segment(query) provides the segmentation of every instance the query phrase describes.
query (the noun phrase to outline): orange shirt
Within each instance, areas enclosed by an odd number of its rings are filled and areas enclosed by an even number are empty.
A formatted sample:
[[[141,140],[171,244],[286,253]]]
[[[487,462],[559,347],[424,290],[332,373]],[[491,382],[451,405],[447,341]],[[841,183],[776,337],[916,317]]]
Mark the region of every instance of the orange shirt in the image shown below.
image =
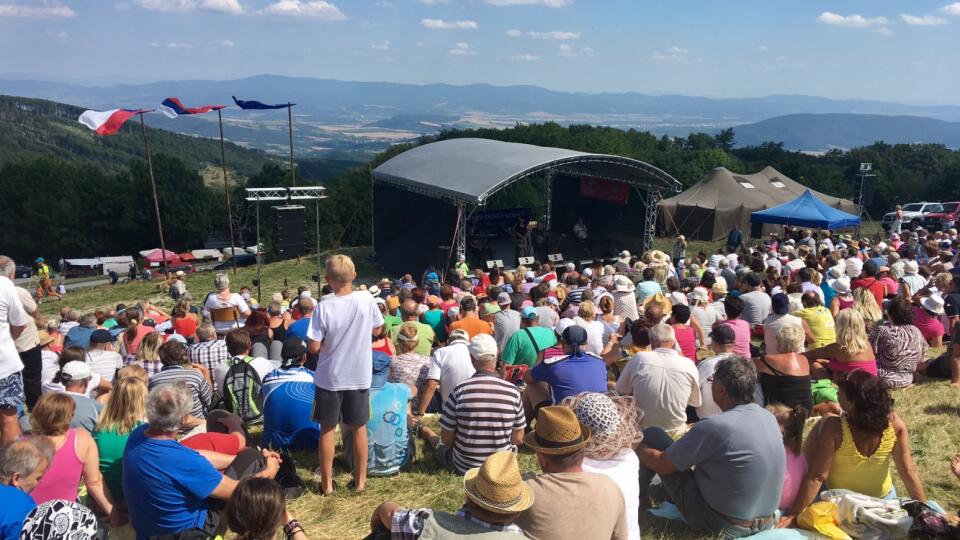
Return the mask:
[[[460,329],[465,330],[468,334],[470,338],[480,334],[487,334],[492,336],[494,333],[493,328],[491,324],[478,318],[472,317],[467,318],[456,321],[450,325],[450,330]]]

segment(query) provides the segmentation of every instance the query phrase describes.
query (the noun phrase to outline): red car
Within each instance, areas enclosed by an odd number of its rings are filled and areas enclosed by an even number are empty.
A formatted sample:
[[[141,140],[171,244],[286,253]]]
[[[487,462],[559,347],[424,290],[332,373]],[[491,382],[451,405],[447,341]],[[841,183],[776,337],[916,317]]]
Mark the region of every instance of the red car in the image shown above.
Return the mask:
[[[945,231],[951,228],[955,228],[960,220],[960,202],[946,202],[941,204],[941,212],[932,213],[925,215],[921,223],[922,227],[929,231]]]

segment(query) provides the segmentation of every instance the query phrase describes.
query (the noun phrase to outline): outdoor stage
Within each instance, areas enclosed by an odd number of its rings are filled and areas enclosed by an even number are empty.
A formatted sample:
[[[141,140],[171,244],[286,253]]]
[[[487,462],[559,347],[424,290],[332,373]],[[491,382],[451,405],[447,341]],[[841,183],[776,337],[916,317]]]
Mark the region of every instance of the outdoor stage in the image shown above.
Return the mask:
[[[680,183],[664,171],[643,162],[623,157],[483,139],[464,138],[446,140],[413,148],[385,162],[373,171],[373,245],[376,259],[389,270],[413,272],[431,266],[444,270],[460,255],[466,256],[472,267],[483,267],[488,259],[500,259],[507,268],[517,266],[515,232],[519,217],[538,222],[532,233],[533,255],[542,260],[547,253],[561,253],[565,260],[610,257],[624,249],[641,252],[649,248],[655,232],[658,204],[662,197],[680,191]],[[578,219],[582,219],[588,230],[588,242],[577,242],[572,231]]]

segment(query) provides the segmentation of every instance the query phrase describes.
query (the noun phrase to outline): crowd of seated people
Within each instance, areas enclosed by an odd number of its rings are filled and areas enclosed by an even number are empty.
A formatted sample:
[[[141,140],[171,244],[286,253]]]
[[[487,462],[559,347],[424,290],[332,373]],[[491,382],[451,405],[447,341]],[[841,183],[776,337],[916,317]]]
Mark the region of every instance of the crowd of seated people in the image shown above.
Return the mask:
[[[323,288],[280,291],[262,308],[244,291],[233,293],[228,275],[216,274],[209,295],[195,305],[184,285],[171,314],[145,300],[81,315],[65,307],[59,321],[46,321],[22,302],[13,281],[0,276],[0,490],[11,503],[0,506],[0,529],[7,537],[69,514],[75,531],[128,531],[140,538],[205,538],[233,532],[241,538],[305,538],[307,533],[283,502],[291,493],[291,451],[316,451],[318,465],[308,488],[326,496],[343,489],[333,481],[338,443],[352,478],[345,489],[363,493],[369,478],[404,474],[414,461],[431,460],[440,468],[463,477],[464,505],[453,513],[387,501],[370,511],[371,538],[499,537],[640,539],[642,510],[671,503],[694,532],[740,538],[778,527],[794,527],[822,489],[845,489],[879,499],[927,499],[910,450],[910,430],[894,408],[891,392],[936,377],[960,387],[960,279],[954,272],[957,236],[949,232],[921,236],[893,247],[824,232],[793,231],[749,248],[742,245],[676,260],[659,250],[588,265],[537,263],[511,271],[471,271],[462,260],[447,272],[360,284],[351,258],[334,254],[326,262]],[[537,474],[523,478],[515,451],[536,454]],[[892,485],[891,464],[907,490],[899,495]],[[928,359],[928,349],[945,346],[943,354]],[[14,261],[1,257],[2,276]],[[430,451],[417,456],[417,439]]]

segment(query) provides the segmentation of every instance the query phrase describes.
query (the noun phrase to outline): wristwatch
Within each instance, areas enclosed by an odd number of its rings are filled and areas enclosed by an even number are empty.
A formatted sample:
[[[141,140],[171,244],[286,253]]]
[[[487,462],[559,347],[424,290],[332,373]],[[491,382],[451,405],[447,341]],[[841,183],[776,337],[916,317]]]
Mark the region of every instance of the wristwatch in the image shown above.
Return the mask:
[[[293,537],[293,535],[299,532],[304,532],[302,527],[300,523],[297,519],[292,519],[283,528],[286,538],[289,539]]]

